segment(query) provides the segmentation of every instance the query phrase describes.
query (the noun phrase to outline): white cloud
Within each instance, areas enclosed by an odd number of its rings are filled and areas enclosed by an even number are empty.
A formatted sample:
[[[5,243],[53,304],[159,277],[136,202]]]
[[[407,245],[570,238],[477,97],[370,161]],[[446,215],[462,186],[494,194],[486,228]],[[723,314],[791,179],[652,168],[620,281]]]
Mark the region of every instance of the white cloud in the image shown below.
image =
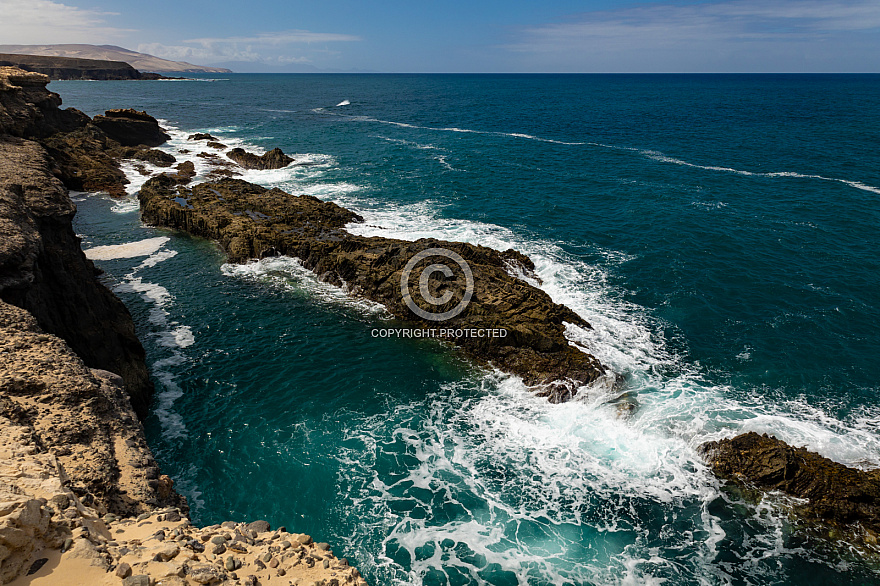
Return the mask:
[[[880,27],[880,3],[875,0],[832,0],[819,2],[814,0],[733,0],[724,2],[687,5],[657,4],[617,10],[582,14],[568,21],[520,29],[517,40],[501,47],[523,56],[524,61],[540,68],[551,63],[559,64],[560,70],[617,71],[779,70],[803,65],[806,69],[831,63],[831,58],[845,59],[848,51],[857,68],[876,70],[880,65],[879,57],[864,54],[864,39],[854,40],[854,35]]]
[[[215,63],[246,62],[274,64],[300,64],[311,63],[316,55],[334,54],[325,48],[326,43],[360,41],[360,37],[351,35],[331,33],[318,33],[301,30],[259,33],[249,36],[187,39],[176,45],[167,45],[156,43],[138,45],[138,51],[173,60],[180,60],[210,64]],[[296,50],[290,50],[287,46],[295,46]]]
[[[216,38],[206,38],[190,39],[182,42],[211,46],[221,44],[242,44],[247,43],[273,46],[297,43],[308,43],[344,42],[361,41],[360,37],[346,34],[326,33],[318,33],[302,30],[291,30],[288,31],[259,33],[253,36]]]
[[[106,24],[107,17],[117,15],[112,13],[80,8],[46,0],[0,0],[0,39],[4,44],[75,43],[98,43],[122,37],[131,30],[112,27]]]

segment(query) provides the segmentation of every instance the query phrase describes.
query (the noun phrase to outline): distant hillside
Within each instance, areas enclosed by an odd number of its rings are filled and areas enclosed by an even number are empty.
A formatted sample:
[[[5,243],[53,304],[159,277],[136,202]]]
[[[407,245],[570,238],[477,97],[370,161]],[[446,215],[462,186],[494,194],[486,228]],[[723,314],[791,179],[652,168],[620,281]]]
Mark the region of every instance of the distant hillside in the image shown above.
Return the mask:
[[[0,53],[61,57],[107,61],[114,61],[127,63],[139,71],[150,72],[232,73],[230,69],[200,66],[180,61],[172,61],[110,45],[62,44],[60,45],[0,45]]]

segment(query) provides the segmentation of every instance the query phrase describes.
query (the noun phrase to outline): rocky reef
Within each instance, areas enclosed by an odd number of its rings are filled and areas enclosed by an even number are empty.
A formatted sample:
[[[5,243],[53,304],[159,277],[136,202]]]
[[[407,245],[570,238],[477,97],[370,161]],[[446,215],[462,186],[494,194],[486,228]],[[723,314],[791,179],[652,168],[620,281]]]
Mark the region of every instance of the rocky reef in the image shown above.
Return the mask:
[[[439,329],[463,331],[454,340],[457,345],[478,361],[518,375],[540,395],[558,403],[572,398],[581,387],[597,380],[608,372],[596,358],[571,345],[564,335],[566,322],[588,328],[589,324],[569,308],[553,302],[547,294],[519,276],[535,274],[531,259],[514,250],[500,251],[465,243],[424,239],[413,242],[386,238],[357,236],[346,231],[345,224],[362,220],[356,213],[310,196],[294,196],[278,189],[271,190],[237,179],[226,179],[185,188],[168,176],[150,178],[139,193],[143,220],[152,224],[174,228],[218,241],[233,263],[275,255],[287,255],[298,258],[323,281],[345,288],[351,294],[383,304],[393,316],[421,330]],[[401,276],[409,261],[418,253],[439,247],[460,255],[473,273],[473,291],[468,305],[461,314],[441,322],[427,320],[412,312],[401,290]],[[466,293],[466,276],[459,271],[451,278],[440,278],[435,271],[425,283],[434,296],[449,298],[441,307],[431,307],[422,299],[409,298],[426,311],[445,312],[458,305]],[[464,330],[504,330],[505,336],[471,336]],[[418,276],[430,261],[429,257],[410,268]]]
[[[805,518],[835,525],[852,525],[858,522],[864,528],[875,533],[880,532],[880,469],[864,471],[848,467],[802,448],[793,447],[777,438],[750,432],[728,439],[704,443],[700,448],[715,474],[730,481],[755,487],[765,491],[778,491],[805,501],[796,505],[797,511]]]

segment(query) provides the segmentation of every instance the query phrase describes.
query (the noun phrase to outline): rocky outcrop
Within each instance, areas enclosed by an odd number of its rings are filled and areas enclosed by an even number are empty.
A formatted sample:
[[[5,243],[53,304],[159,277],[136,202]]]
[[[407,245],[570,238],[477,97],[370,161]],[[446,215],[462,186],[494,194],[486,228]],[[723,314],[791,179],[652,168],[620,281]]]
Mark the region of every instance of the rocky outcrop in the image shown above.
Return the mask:
[[[502,252],[471,244],[424,239],[414,242],[384,238],[355,236],[343,229],[347,223],[360,220],[356,213],[310,196],[293,196],[277,189],[270,190],[235,178],[200,184],[190,189],[178,187],[172,177],[151,178],[140,190],[142,217],[148,223],[175,228],[218,241],[233,263],[279,254],[297,257],[322,280],[344,288],[350,293],[382,304],[397,318],[422,331],[443,329],[462,332],[447,338],[480,362],[487,362],[504,371],[519,375],[539,393],[555,402],[569,400],[581,387],[602,377],[607,372],[596,358],[570,345],[564,336],[565,322],[590,328],[574,311],[553,302],[546,293],[513,274],[530,274],[535,268],[526,256],[512,249]],[[460,255],[472,271],[474,288],[470,302],[461,314],[441,322],[422,318],[409,308],[401,290],[401,277],[408,262],[419,252],[441,247]],[[434,307],[415,295],[411,298],[421,309],[439,314],[460,304],[465,294],[467,277],[458,269],[453,278],[442,278],[434,271],[425,283],[434,297],[449,297],[442,306]],[[430,257],[414,266],[411,274],[417,278],[431,261]],[[421,290],[417,280],[410,285],[415,290]],[[470,334],[470,330],[482,330],[484,335]],[[507,335],[490,335],[502,331]]]
[[[139,71],[126,62],[61,57],[0,53],[0,66],[10,66],[46,75],[53,80],[144,80],[173,79],[154,73],[144,73]]]
[[[132,110],[110,110],[93,120],[76,109],[60,109],[61,97],[45,88],[50,79],[44,75],[7,67],[0,67],[0,134],[37,140],[48,152],[52,161],[52,172],[70,189],[82,191],[105,191],[115,196],[125,195],[125,186],[128,182],[118,163],[118,159],[143,157],[147,160],[156,154],[139,155],[140,151],[164,143],[168,138],[155,119],[145,113]]]
[[[226,153],[227,157],[247,169],[253,169],[262,170],[283,168],[293,162],[294,159],[283,153],[281,149],[275,148],[261,156],[246,151],[240,148],[235,148]]]
[[[748,484],[767,491],[779,491],[807,502],[796,507],[806,518],[842,525],[857,523],[874,532],[880,532],[880,469],[866,471],[850,468],[802,448],[794,447],[769,435],[750,432],[733,438],[704,443],[700,448],[714,472],[720,477],[734,482]]]
[[[70,108],[63,111],[59,107],[62,102],[59,95],[46,89],[49,80],[47,76],[37,73],[31,73],[12,67],[0,67],[0,135],[6,135],[39,139],[47,137],[58,132],[69,132],[88,124],[89,117],[80,111]]]
[[[144,146],[153,147],[161,145],[169,139],[169,135],[162,130],[156,119],[145,112],[132,109],[114,109],[106,111],[103,115],[97,115],[92,119],[92,123],[111,139],[123,146]]]

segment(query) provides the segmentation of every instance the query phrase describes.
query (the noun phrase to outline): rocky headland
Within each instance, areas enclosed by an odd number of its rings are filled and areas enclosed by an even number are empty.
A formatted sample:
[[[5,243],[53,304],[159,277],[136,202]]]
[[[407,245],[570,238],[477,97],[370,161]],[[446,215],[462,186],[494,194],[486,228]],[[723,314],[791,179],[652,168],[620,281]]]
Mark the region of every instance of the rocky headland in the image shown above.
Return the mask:
[[[40,73],[48,76],[52,80],[144,80],[177,79],[168,77],[155,73],[139,71],[126,62],[53,56],[30,55],[0,53],[0,66],[16,67],[26,71]]]
[[[134,586],[213,584],[366,584],[356,570],[307,536],[272,530],[267,522],[232,523],[198,529],[189,522],[186,500],[174,490],[173,481],[161,472],[145,440],[140,418],[147,413],[153,391],[144,354],[126,307],[97,279],[100,272],[84,255],[71,223],[76,211],[66,189],[94,189],[124,194],[125,177],[119,169],[120,158],[171,164],[166,154],[151,148],[168,139],[152,116],[132,110],[112,110],[93,119],[74,109],[61,110],[61,97],[45,89],[49,79],[41,74],[5,67],[0,68],[0,584],[58,585],[107,584]],[[177,177],[186,183],[194,174],[191,162],[178,165]]]

